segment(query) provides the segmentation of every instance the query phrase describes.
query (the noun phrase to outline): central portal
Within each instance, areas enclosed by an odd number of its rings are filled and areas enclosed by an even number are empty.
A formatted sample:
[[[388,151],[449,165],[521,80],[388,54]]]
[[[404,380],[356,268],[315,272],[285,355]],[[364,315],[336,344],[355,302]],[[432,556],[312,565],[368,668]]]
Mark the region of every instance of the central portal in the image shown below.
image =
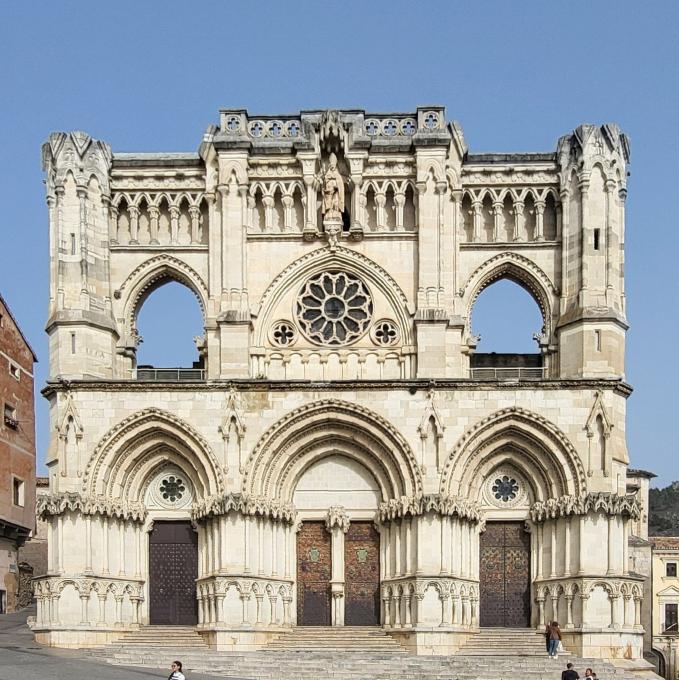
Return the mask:
[[[488,522],[485,532],[480,535],[480,626],[485,627],[530,627],[530,535],[525,531],[523,522]]]
[[[330,583],[332,566],[331,537],[327,531],[324,522],[303,522],[297,537],[297,624],[304,626],[331,626]]]

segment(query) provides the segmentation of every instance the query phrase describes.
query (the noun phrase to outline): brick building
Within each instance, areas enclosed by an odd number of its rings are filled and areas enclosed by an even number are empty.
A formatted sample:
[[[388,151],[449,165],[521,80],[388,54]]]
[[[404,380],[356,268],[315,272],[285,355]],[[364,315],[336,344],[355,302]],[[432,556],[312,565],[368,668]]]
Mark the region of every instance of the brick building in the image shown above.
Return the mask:
[[[0,298],[0,405],[3,410],[3,417],[0,423],[0,614],[16,610],[20,582],[18,552],[35,527],[35,463],[36,459],[33,367],[36,357],[1,295]]]

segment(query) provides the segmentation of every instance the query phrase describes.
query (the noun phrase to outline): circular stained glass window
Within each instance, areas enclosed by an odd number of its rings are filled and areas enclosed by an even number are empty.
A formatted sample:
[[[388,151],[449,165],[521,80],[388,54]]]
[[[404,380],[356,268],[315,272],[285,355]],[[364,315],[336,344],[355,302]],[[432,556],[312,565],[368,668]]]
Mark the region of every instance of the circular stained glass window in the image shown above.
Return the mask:
[[[497,478],[493,484],[492,489],[495,498],[504,502],[507,502],[515,499],[519,490],[519,486],[516,480],[506,475]]]
[[[180,477],[171,475],[163,479],[160,486],[160,493],[164,500],[174,503],[182,498],[186,489],[184,482]]]
[[[311,340],[328,345],[343,345],[354,341],[365,333],[372,319],[373,305],[369,291],[363,282],[347,272],[324,272],[309,279],[301,291],[297,304],[297,317],[302,330]]]

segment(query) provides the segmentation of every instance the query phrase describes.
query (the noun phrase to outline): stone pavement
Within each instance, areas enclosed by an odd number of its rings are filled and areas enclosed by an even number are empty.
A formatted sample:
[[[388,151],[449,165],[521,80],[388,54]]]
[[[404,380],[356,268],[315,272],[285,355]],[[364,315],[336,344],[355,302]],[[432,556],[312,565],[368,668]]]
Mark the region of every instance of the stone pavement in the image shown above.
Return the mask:
[[[15,614],[0,615],[0,680],[139,680],[166,679],[169,674],[169,664],[174,657],[168,659],[167,670],[153,667],[138,668],[109,665],[104,659],[92,658],[77,650],[61,650],[43,647],[34,642],[33,635],[25,623],[28,615],[34,615],[34,610],[28,609]],[[192,672],[187,676],[187,680],[218,680],[215,676]]]
[[[146,680],[169,677],[169,664],[175,657],[183,661],[188,680],[306,680],[517,680],[559,680],[566,660],[550,661],[544,656],[526,655],[434,657],[416,656],[392,649],[370,649],[340,650],[332,641],[333,636],[327,633],[325,642],[316,639],[316,649],[296,650],[284,649],[245,653],[212,651],[199,648],[176,649],[151,645],[113,644],[108,649],[88,650],[63,650],[41,647],[34,642],[32,634],[25,624],[26,618],[33,611],[25,610],[21,613],[0,616],[0,680]],[[598,660],[589,661],[572,658],[579,671],[592,664],[601,680],[652,680],[659,677],[652,673],[637,674]]]

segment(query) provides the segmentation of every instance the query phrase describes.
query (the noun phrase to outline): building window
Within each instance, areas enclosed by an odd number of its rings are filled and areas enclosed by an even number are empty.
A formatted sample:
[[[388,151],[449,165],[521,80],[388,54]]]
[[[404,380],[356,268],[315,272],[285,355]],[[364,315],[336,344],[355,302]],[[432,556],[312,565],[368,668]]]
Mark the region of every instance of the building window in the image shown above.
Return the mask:
[[[20,507],[24,507],[25,497],[24,498],[25,490],[25,485],[23,481],[15,477],[13,479],[13,505]]]
[[[13,378],[14,377],[18,382],[20,379],[20,369],[17,365],[10,363],[9,364],[9,371]]]
[[[675,633],[679,632],[678,627],[679,615],[679,605],[675,603],[665,605],[665,613],[664,632],[671,632]]]
[[[5,403],[4,408],[4,421],[5,425],[14,429],[18,429],[18,424],[17,413],[16,408],[10,404]]]
[[[666,564],[666,576],[669,577],[676,577],[677,575],[677,563],[673,562],[670,562]]]

